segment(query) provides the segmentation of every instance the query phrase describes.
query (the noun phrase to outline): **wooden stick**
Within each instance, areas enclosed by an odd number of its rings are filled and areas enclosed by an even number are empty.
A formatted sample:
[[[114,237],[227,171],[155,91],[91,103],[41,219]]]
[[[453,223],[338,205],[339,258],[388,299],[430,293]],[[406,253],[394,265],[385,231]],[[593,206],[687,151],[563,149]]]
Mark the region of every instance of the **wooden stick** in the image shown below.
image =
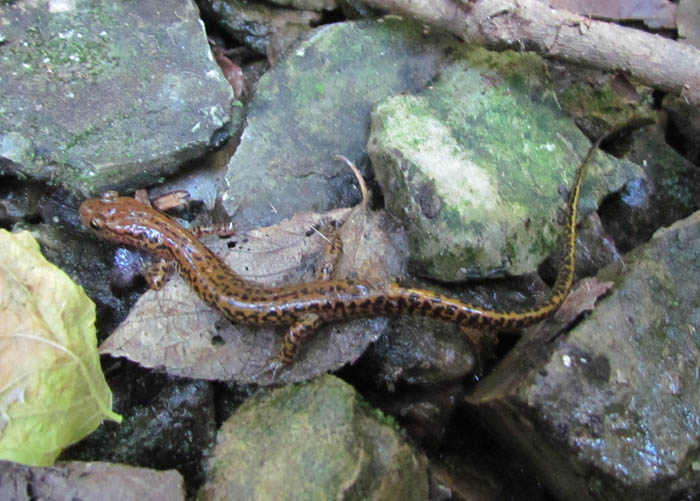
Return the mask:
[[[493,50],[531,50],[545,57],[607,71],[622,72],[642,83],[680,96],[689,104],[700,108],[700,51],[694,47],[639,30],[589,18],[563,10],[553,9],[543,0],[363,0],[368,4],[445,29],[467,42],[477,44]]]

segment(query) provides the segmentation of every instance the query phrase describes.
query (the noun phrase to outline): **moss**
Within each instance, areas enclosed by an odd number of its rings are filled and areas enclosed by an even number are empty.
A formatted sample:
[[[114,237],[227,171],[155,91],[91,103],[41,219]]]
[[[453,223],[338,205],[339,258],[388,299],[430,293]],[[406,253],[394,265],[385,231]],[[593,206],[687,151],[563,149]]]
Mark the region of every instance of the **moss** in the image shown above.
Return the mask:
[[[507,235],[504,247],[503,255],[511,257],[519,255],[519,247],[520,249],[519,240],[519,235],[516,233],[512,233]]]
[[[457,229],[464,227],[464,219],[460,211],[456,209],[452,206],[447,206],[442,208],[441,214],[441,218],[445,221],[448,228]]]
[[[589,143],[570,118],[558,107],[541,62],[537,56],[508,53],[502,56],[473,48],[442,68],[439,78],[427,90],[416,96],[396,96],[377,106],[373,115],[372,134],[377,146],[372,147],[375,162],[378,148],[398,157],[401,164],[412,166],[404,175],[421,197],[423,182],[432,182],[441,201],[441,211],[437,217],[414,213],[407,226],[417,235],[411,239],[413,251],[419,254],[412,261],[416,268],[445,269],[441,279],[451,280],[455,270],[474,265],[487,275],[509,262],[509,273],[532,271],[542,259],[556,248],[561,230],[552,223],[562,202],[559,192],[560,185],[571,185],[579,159],[588,149]],[[390,176],[387,188],[391,193],[387,207],[403,220],[406,205],[394,188]],[[471,262],[436,263],[462,258],[462,253],[452,249],[458,245],[472,247]],[[484,229],[473,226],[482,221],[490,223]],[[590,194],[590,184],[587,180],[583,193]],[[584,196],[582,212],[587,208]]]
[[[598,86],[593,86],[584,82],[575,82],[559,93],[559,102],[568,112],[575,116],[584,115],[599,119],[608,124],[615,124],[624,123],[634,119],[647,118],[655,121],[656,115],[651,107],[650,96],[637,103],[623,98],[608,85]]]
[[[369,403],[362,399],[359,400],[360,407],[364,409],[367,413],[376,419],[380,423],[390,427],[399,432],[400,427],[397,421],[393,416],[385,414],[381,409],[372,407]]]

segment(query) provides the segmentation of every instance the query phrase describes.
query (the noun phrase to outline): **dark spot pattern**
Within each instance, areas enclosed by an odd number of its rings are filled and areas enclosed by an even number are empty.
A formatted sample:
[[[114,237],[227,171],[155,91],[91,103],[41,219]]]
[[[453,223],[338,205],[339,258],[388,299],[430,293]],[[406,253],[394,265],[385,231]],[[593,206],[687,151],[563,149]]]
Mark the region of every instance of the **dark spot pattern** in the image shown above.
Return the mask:
[[[594,150],[592,149],[578,170],[568,201],[562,248],[562,264],[548,300],[541,306],[523,311],[507,312],[484,309],[422,289],[404,289],[395,285],[380,289],[366,282],[351,280],[328,280],[271,288],[257,286],[247,282],[231,270],[190,232],[165,215],[133,199],[110,192],[101,198],[86,200],[80,207],[80,220],[100,235],[113,241],[153,252],[157,257],[176,263],[176,269],[203,300],[223,312],[229,320],[253,324],[290,325],[280,356],[281,363],[291,363],[304,338],[324,322],[362,315],[393,315],[410,313],[443,319],[464,326],[481,326],[505,330],[523,327],[541,320],[556,310],[570,292],[574,278],[577,207],[586,166]],[[333,234],[328,252],[334,256],[342,252],[342,241]],[[161,272],[153,272],[149,283],[153,286],[162,283]],[[235,241],[229,243],[229,248],[236,245]]]

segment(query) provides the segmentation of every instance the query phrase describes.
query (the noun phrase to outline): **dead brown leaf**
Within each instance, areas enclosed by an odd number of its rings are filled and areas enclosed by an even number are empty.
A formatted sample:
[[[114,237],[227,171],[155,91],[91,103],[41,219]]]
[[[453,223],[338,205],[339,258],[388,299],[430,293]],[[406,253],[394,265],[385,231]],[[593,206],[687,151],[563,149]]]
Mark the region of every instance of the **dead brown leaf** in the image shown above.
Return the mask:
[[[185,207],[190,200],[190,196],[188,192],[183,190],[178,190],[162,194],[153,200],[152,203],[153,207],[160,211],[165,211]]]
[[[555,317],[557,321],[568,323],[572,322],[581,314],[593,310],[598,299],[607,293],[613,287],[614,283],[610,281],[601,282],[594,277],[590,277],[579,282],[562,305],[556,312]]]
[[[582,314],[593,310],[597,301],[609,291],[615,284],[610,281],[600,281],[594,277],[589,277],[578,282],[562,305],[552,317],[530,328],[525,336],[526,340],[523,345],[537,345],[549,342],[558,337],[561,333],[566,332],[574,321]]]
[[[243,383],[271,384],[272,374],[260,373],[280,350],[284,329],[231,324],[219,313],[200,300],[179,276],[173,276],[161,291],[149,290],[139,299],[128,317],[100,347],[101,353],[125,357],[147,367],[163,367],[169,374],[212,380],[234,379]],[[344,241],[344,252],[336,267],[336,276],[340,278],[355,275],[384,283],[401,273],[402,260],[396,257],[402,253],[395,246],[398,240],[381,229],[380,222],[383,216],[367,213],[359,207],[354,209],[340,209],[323,214],[303,213],[274,226],[254,230],[225,239],[211,238],[202,240],[244,279],[267,285],[278,285],[315,280],[315,270],[327,247],[323,232],[331,221],[349,219],[340,231]],[[303,347],[298,359],[289,367],[277,374],[276,382],[304,381],[324,372],[334,370],[358,358],[370,343],[380,336],[386,325],[386,319],[362,319],[323,326]]]

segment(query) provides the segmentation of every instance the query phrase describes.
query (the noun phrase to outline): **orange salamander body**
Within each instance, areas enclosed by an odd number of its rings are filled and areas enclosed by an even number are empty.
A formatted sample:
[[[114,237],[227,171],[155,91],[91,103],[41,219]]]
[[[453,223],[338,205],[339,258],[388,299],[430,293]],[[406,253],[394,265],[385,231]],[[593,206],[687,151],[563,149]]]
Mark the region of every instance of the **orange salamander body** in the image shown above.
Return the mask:
[[[290,325],[279,359],[282,364],[288,364],[294,359],[303,338],[324,323],[357,317],[410,314],[439,319],[466,327],[486,328],[494,330],[512,330],[533,324],[552,314],[564,301],[571,289],[574,279],[575,229],[579,196],[586,166],[592,153],[592,148],[579,169],[569,196],[564,227],[563,256],[558,276],[547,300],[541,306],[521,311],[500,311],[482,308],[428,290],[407,288],[394,284],[379,287],[362,280],[322,280],[276,287],[268,287],[245,280],[231,269],[193,234],[166,215],[132,198],[119,196],[114,192],[105,193],[102,197],[84,201],[79,208],[82,224],[108,240],[151,252],[161,259],[176,264],[180,274],[203,300],[224,314],[230,321],[258,325]]]

